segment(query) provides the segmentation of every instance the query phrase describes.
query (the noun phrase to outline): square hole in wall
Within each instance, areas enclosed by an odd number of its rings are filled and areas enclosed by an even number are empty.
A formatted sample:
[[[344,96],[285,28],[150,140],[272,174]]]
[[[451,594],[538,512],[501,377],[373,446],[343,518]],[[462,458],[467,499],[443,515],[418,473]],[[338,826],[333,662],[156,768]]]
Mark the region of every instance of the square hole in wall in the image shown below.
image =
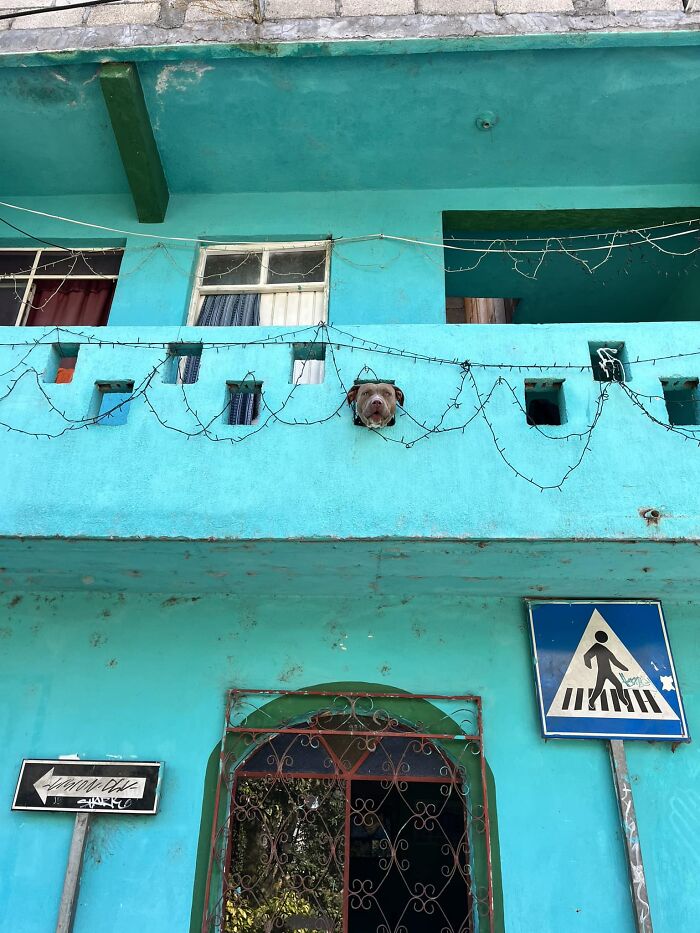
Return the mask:
[[[624,341],[611,341],[609,342],[589,342],[589,352],[594,381],[603,382],[630,382],[630,373]]]
[[[661,379],[664,398],[666,406],[669,424],[674,425],[700,425],[700,395],[698,378],[685,378],[675,377]]]
[[[95,391],[90,416],[95,419],[95,424],[103,426],[118,426],[126,423],[133,393],[134,385],[133,381],[120,380],[118,381],[100,381],[95,383]]]
[[[540,425],[562,425],[566,420],[565,416],[563,390],[563,380],[525,380],[525,407],[527,423],[531,426]]]
[[[43,378],[45,383],[62,384],[70,383],[73,378],[77,364],[78,354],[80,348],[78,344],[67,344],[57,343],[52,345]]]
[[[262,382],[247,381],[232,381],[226,383],[227,388],[225,408],[223,415],[225,423],[229,425],[249,425],[256,424],[260,415],[262,396]]]
[[[296,385],[320,384],[324,382],[325,370],[326,344],[315,342],[313,343],[299,343],[293,345],[293,361],[291,377],[291,382]]]
[[[168,357],[163,368],[163,383],[168,384],[194,384],[197,380],[201,362],[202,350],[202,344],[171,343],[168,347]]]

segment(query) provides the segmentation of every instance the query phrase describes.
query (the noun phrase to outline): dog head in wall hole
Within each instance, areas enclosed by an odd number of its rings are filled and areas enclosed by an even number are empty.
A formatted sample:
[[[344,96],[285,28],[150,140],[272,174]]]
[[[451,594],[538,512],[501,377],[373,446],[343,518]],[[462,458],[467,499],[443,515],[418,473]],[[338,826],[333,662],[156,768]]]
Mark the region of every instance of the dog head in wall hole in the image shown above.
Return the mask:
[[[354,406],[355,416],[355,424],[362,425],[371,429],[380,429],[394,424],[397,404],[404,405],[404,393],[399,387],[390,382],[361,382],[355,384],[347,394],[347,401],[349,405]]]

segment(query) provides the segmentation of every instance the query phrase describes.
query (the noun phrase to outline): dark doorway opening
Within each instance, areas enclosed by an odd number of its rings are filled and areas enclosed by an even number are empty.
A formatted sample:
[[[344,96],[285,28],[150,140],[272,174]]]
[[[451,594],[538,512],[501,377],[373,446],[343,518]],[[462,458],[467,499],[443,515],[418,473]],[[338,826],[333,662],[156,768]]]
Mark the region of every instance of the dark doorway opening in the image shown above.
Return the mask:
[[[449,784],[409,782],[402,790],[396,785],[387,788],[378,782],[354,782],[351,789],[352,811],[356,816],[350,826],[349,933],[385,930],[400,930],[409,933],[441,933],[445,930],[467,933],[471,929],[469,903],[465,886],[467,874],[464,806]]]

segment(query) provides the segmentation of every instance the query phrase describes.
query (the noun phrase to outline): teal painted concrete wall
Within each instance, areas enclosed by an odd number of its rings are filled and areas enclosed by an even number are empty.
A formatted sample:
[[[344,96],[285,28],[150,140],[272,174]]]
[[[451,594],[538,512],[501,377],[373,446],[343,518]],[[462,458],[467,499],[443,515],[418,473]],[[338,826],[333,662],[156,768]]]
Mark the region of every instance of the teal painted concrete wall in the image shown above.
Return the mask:
[[[515,476],[500,456],[490,429],[478,415],[467,429],[424,439],[409,449],[353,426],[332,360],[323,385],[300,387],[284,410],[284,418],[315,421],[340,408],[340,416],[315,427],[275,424],[240,445],[188,439],[160,425],[142,398],[132,403],[127,424],[116,428],[92,427],[54,440],[35,439],[30,433],[56,433],[66,424],[50,407],[30,372],[0,405],[0,422],[31,432],[4,434],[0,535],[239,537],[396,536],[411,537],[697,537],[699,504],[689,491],[696,488],[700,453],[695,445],[655,425],[614,385],[583,462],[560,492],[544,492]],[[389,241],[338,244],[332,256],[329,321],[363,339],[431,356],[517,368],[471,370],[481,393],[495,392],[487,410],[499,445],[515,469],[543,486],[556,485],[585,448],[585,432],[594,417],[599,388],[590,373],[589,342],[625,341],[633,388],[656,420],[667,420],[659,378],[700,375],[700,327],[695,322],[646,324],[601,323],[571,326],[465,327],[444,325],[443,250]],[[300,194],[174,197],[166,224],[140,228],[152,236],[204,237],[217,239],[347,237],[383,232],[440,242],[442,210],[627,206],[692,203],[690,191],[638,189],[519,191]],[[109,325],[93,337],[161,344],[150,348],[83,346],[73,383],[42,388],[59,410],[78,420],[89,415],[96,380],[143,379],[164,357],[163,346],[172,341],[259,339],[261,332],[184,329],[197,254],[195,245],[129,238]],[[460,368],[385,356],[332,331],[341,380],[347,386],[369,366],[381,378],[392,378],[405,390],[405,411],[384,438],[410,443],[424,432],[420,425],[457,428],[474,412],[479,400],[468,382],[455,408],[441,421],[460,384]],[[253,372],[263,383],[266,403],[275,411],[290,394],[291,348],[282,346],[205,350],[198,383],[187,389],[187,398],[219,438],[243,437],[246,431],[221,424],[226,382]],[[552,441],[529,429],[513,398],[523,403],[525,378],[563,378],[567,425],[551,429]],[[118,198],[64,199],[41,202],[42,208],[124,230],[137,230],[128,201]],[[64,243],[116,243],[121,236],[22,214],[21,222],[36,236]],[[177,386],[162,384],[160,371],[149,389],[149,399],[170,427],[197,429]],[[43,374],[49,348],[38,346],[23,363],[23,347],[0,346],[1,381],[8,389],[27,365]],[[378,476],[388,495],[373,496],[372,509],[358,510],[364,482]],[[35,340],[36,329],[4,330],[0,342]],[[649,528],[639,512],[652,507],[663,513],[661,523]],[[30,242],[7,231],[3,245]],[[37,502],[35,477],[42,474],[42,498]],[[540,372],[538,364],[558,365]]]
[[[65,245],[126,245],[124,262],[109,321],[110,325],[182,325],[187,319],[198,253],[195,243],[159,242],[158,237],[198,237],[223,242],[257,240],[280,241],[334,237],[339,238],[388,233],[441,243],[442,230],[440,201],[421,195],[380,194],[371,192],[296,193],[172,198],[166,224],[138,226],[128,198],[95,198],[21,199],[22,204],[141,234],[154,238],[124,237],[13,213],[14,222],[35,235]],[[386,242],[339,244],[334,258],[330,302],[332,319],[339,324],[441,323],[444,319],[444,277],[440,248],[424,253],[414,247]],[[31,241],[3,228],[0,232],[0,246],[32,245]]]
[[[1,535],[223,538],[355,537],[498,538],[696,538],[698,526],[698,447],[645,417],[617,384],[612,386],[587,451],[585,434],[595,415],[600,386],[591,376],[588,341],[625,340],[630,359],[674,355],[699,347],[699,325],[688,323],[669,328],[662,324],[508,328],[451,326],[352,329],[359,337],[437,356],[525,367],[521,371],[473,369],[482,396],[494,390],[487,411],[504,456],[527,477],[544,484],[557,483],[571,465],[584,458],[561,490],[541,491],[511,472],[497,449],[489,427],[477,414],[462,434],[459,426],[476,413],[477,397],[469,383],[440,426],[458,430],[422,439],[409,448],[386,440],[411,442],[440,421],[460,385],[460,367],[417,362],[347,347],[335,352],[342,384],[329,360],[324,384],[298,387],[290,400],[291,349],[287,345],[204,349],[199,381],[186,389],[188,404],[222,441],[187,437],[177,432],[199,430],[178,386],[162,383],[160,369],[148,389],[148,398],[164,427],[142,397],[132,401],[126,425],[110,428],[92,424],[52,440],[25,434],[5,433]],[[67,423],[48,407],[46,396],[69,418],[79,421],[89,415],[97,381],[132,379],[137,387],[164,359],[163,345],[171,340],[231,340],[225,329],[127,328],[105,328],[111,339],[156,341],[157,347],[83,346],[72,384],[39,386],[31,372],[0,405],[1,422],[32,432],[61,432]],[[381,435],[354,426],[341,384],[350,385],[366,365],[374,368],[380,378],[392,378],[406,391],[405,412]],[[244,378],[249,371],[262,381],[266,405],[286,420],[331,419],[317,425],[271,423],[262,430],[224,425],[225,381]],[[542,435],[528,426],[514,395],[524,405],[524,379],[541,377],[537,363],[560,363],[546,375],[563,379],[567,423]],[[659,381],[662,376],[698,377],[700,356],[632,366],[631,389],[652,397],[644,402],[660,423],[667,418]],[[11,368],[27,350],[17,347],[0,352],[0,372]],[[43,371],[51,348],[38,345],[26,362]],[[661,512],[660,522],[649,526],[640,512],[653,507]],[[237,329],[235,339],[259,339],[262,331]],[[12,339],[27,340],[26,330],[17,329]]]
[[[91,65],[50,78],[58,98],[46,99],[46,76],[15,75],[6,92],[19,118],[11,121],[7,200],[118,229],[104,232],[2,209],[9,219],[38,237],[65,245],[126,245],[109,327],[95,337],[161,346],[82,348],[74,383],[42,389],[70,419],[88,415],[96,379],[142,379],[163,357],[162,345],[178,340],[260,338],[260,333],[185,330],[196,245],[165,240],[168,236],[222,240],[340,238],[382,233],[440,242],[443,211],[662,208],[698,204],[700,187],[690,110],[698,96],[697,56],[688,48],[679,52],[555,53],[543,63],[532,53],[376,61],[367,70],[339,62],[225,64],[222,68],[143,66],[145,89],[173,189],[166,223],[138,228]],[[75,933],[188,930],[205,765],[221,734],[224,690],[234,685],[299,688],[325,680],[372,681],[411,691],[473,691],[484,696],[486,751],[496,784],[508,933],[633,933],[606,750],[598,743],[544,743],[539,739],[524,614],[519,599],[400,596],[399,570],[389,596],[312,598],[26,593],[3,596],[0,635],[2,648],[0,797],[9,803],[21,757],[75,753],[83,757],[163,758],[166,764],[161,813],[154,819],[98,820],[90,842]],[[277,424],[240,445],[187,438],[159,425],[143,400],[133,402],[126,426],[80,430],[51,441],[31,436],[64,428],[29,373],[7,399],[0,384],[0,420],[30,433],[2,433],[0,536],[260,538],[642,539],[653,544],[643,570],[620,554],[585,560],[598,597],[654,584],[669,592],[673,554],[656,562],[653,541],[698,537],[698,448],[651,423],[615,386],[582,463],[561,491],[541,492],[509,471],[485,422],[406,447],[352,426],[349,411],[315,428]],[[375,241],[338,245],[331,265],[330,321],[359,337],[433,356],[516,367],[472,370],[481,392],[495,391],[489,413],[500,448],[517,469],[545,484],[558,480],[585,448],[580,436],[594,416],[597,388],[588,370],[588,342],[626,341],[630,360],[673,359],[632,365],[632,384],[661,422],[660,376],[700,376],[700,325],[598,323],[569,327],[457,328],[444,325],[445,276],[440,248]],[[700,761],[695,747],[637,745],[629,753],[657,933],[693,933],[700,901],[692,882],[699,868],[694,828]],[[25,933],[53,928],[70,834],[71,817],[11,813],[0,807],[0,927]],[[440,421],[459,384],[459,369],[373,353],[366,346],[336,350],[341,379],[347,385],[368,366],[404,388],[407,409],[384,437],[411,442],[423,424],[456,427],[475,410],[474,388]],[[225,382],[254,371],[273,410],[289,393],[291,350],[280,347],[205,350],[199,382],[187,394],[204,421],[222,409]],[[512,383],[517,400],[541,363],[560,364],[546,375],[563,379],[567,422],[549,442],[530,430],[500,376]],[[697,602],[665,605],[691,731],[698,706]],[[10,386],[28,364],[43,372],[50,347],[7,347],[37,334],[0,330],[0,382]],[[342,385],[330,365],[325,384],[298,390],[284,415],[314,421],[342,404]],[[192,429],[180,390],[155,378],[148,397],[169,426]],[[37,572],[94,583],[90,553],[80,549],[76,558],[54,552]],[[479,133],[473,120],[492,94],[507,101],[496,135]],[[444,573],[484,588],[482,570],[453,555]],[[375,594],[381,570],[353,551],[352,570]],[[366,111],[348,109],[327,77],[332,68],[353,103],[372,85]],[[289,569],[278,553],[267,555],[266,586]],[[520,549],[502,561],[511,594]],[[32,243],[3,226],[0,247]],[[529,585],[543,587],[536,567],[517,565]],[[202,575],[231,567],[200,555]],[[328,100],[343,119],[321,130]],[[269,143],[295,123],[286,152]],[[661,523],[648,525],[640,512],[658,508]],[[228,186],[269,193],[213,194]],[[422,556],[415,550],[409,562],[420,580]],[[231,121],[231,94],[246,121]],[[696,300],[695,289],[685,281],[684,306]],[[244,436],[216,422],[216,436]],[[407,121],[398,91],[413,108]],[[371,190],[305,190],[356,186]],[[284,107],[284,81],[294,103]]]
[[[53,928],[72,824],[71,816],[10,812],[9,805],[21,758],[70,754],[98,758],[162,759],[166,762],[161,811],[155,818],[97,818],[89,841],[75,933],[114,932],[184,933],[188,930],[205,767],[222,731],[224,691],[231,686],[298,688],[332,680],[376,682],[416,692],[474,692],[483,695],[486,752],[496,783],[507,931],[511,933],[608,933],[632,933],[633,928],[607,754],[600,742],[544,742],[539,738],[524,610],[519,600],[447,598],[239,599],[224,596],[191,597],[28,594],[3,596],[0,632],[4,659],[0,693],[2,755],[0,772],[0,928],[24,933]],[[667,745],[627,744],[656,929],[660,933],[692,933],[700,908],[700,894],[692,881],[699,868],[693,830],[700,762],[696,744],[672,751]],[[700,709],[696,603],[664,604],[691,731]]]
[[[155,135],[172,192],[283,191],[420,189],[516,186],[699,183],[694,119],[700,87],[700,70],[690,28],[676,40],[650,33],[633,48],[591,48],[615,36],[575,35],[569,48],[544,48],[548,40],[566,43],[566,37],[482,36],[468,52],[449,40],[386,42],[371,55],[365,42],[265,46],[240,50],[239,57],[199,42],[197,49],[134,50]],[[21,64],[3,68],[0,105],[7,126],[0,145],[0,159],[6,168],[0,181],[2,193],[38,195],[120,193],[128,191],[96,77],[97,63],[70,64],[54,59],[49,67],[37,67],[38,56],[26,55]],[[482,132],[475,123],[482,112],[494,112],[500,119],[492,131]]]

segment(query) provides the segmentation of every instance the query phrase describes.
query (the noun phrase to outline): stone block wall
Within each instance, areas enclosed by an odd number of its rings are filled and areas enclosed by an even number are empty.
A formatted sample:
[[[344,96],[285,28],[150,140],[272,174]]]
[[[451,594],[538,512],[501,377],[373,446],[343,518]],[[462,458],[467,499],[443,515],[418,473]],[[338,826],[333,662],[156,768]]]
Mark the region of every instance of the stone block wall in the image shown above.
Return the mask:
[[[700,0],[123,0],[99,6],[63,9],[66,0],[0,0],[0,54],[160,45],[212,43],[356,40],[579,32],[700,29]],[[47,7],[51,10],[13,17],[13,13]]]

